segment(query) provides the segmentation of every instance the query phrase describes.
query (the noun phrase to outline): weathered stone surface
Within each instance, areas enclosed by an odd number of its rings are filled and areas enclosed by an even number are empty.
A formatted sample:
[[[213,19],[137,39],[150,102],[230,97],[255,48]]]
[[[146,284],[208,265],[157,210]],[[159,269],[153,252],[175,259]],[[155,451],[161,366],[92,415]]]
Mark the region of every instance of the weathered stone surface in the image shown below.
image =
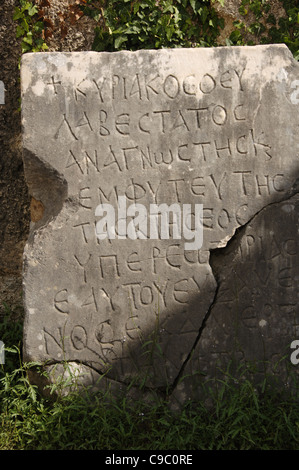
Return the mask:
[[[147,386],[163,388],[176,383],[194,347],[197,355],[203,329],[209,338],[210,311],[217,293],[217,283],[209,263],[210,251],[226,246],[238,227],[245,225],[267,205],[288,199],[297,191],[294,185],[298,171],[298,66],[285,46],[259,46],[238,48],[194,49],[106,53],[57,53],[27,54],[22,61],[22,114],[24,134],[24,159],[27,182],[38,210],[25,251],[24,270],[24,292],[26,315],[24,342],[24,351],[26,359],[59,363],[63,361],[80,363],[99,374],[121,383],[136,378]],[[149,209],[151,204],[203,204],[203,246],[198,250],[186,250],[185,239],[97,239],[95,229],[98,218],[94,213],[100,203],[112,204],[118,214],[117,201],[119,196],[125,196],[126,206],[137,203]],[[275,291],[277,284],[274,278],[268,288]],[[225,351],[230,352],[229,333]],[[259,354],[259,347],[253,345],[251,350]]]
[[[205,397],[205,387],[219,386],[224,377],[228,378],[230,374],[239,380],[244,372],[244,365],[250,371],[248,376],[260,385],[266,376],[271,377],[279,387],[288,391],[294,387],[294,376],[298,377],[299,369],[297,363],[292,363],[291,356],[293,352],[292,342],[299,338],[299,315],[298,304],[299,278],[298,274],[299,258],[298,245],[299,193],[291,198],[279,203],[271,204],[263,210],[238,232],[225,249],[217,251],[211,256],[211,263],[219,285],[217,295],[207,322],[208,327],[204,329],[192,354],[182,374],[183,378],[173,392],[173,406],[188,400],[197,400]]]

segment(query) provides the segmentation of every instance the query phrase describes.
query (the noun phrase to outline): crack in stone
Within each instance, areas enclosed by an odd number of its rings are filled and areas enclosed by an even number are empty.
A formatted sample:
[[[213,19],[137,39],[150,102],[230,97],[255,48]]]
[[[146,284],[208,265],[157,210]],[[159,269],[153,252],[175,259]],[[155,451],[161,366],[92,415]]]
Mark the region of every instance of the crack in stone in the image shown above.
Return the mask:
[[[162,397],[166,398],[170,396],[176,388],[182,378],[185,368],[192,356],[199,342],[203,332],[206,327],[213,308],[217,301],[218,294],[221,284],[220,276],[213,260],[215,256],[219,256],[220,253],[223,253],[228,250],[231,244],[243,231],[245,231],[247,226],[266,209],[273,205],[277,205],[287,201],[299,193],[299,179],[297,179],[292,187],[284,198],[278,201],[272,202],[263,207],[257,212],[244,224],[236,228],[235,232],[230,238],[224,247],[223,246],[209,250],[210,254],[209,263],[216,285],[213,299],[204,317],[196,338],[190,351],[187,357],[184,361],[179,372],[171,385],[168,389],[160,387],[155,388],[155,392],[161,394]],[[87,368],[99,375],[100,379],[106,377],[108,381],[119,384],[121,386],[128,386],[127,382],[109,378],[109,377],[102,373],[91,365],[84,362],[79,362],[75,360],[73,361],[67,361],[67,363],[72,362]],[[143,385],[143,389],[149,392],[153,391],[151,387]],[[55,362],[47,365],[64,364],[61,362]]]
[[[208,326],[208,321],[212,311],[217,302],[218,294],[222,283],[218,269],[213,259],[221,254],[223,255],[233,242],[247,227],[257,217],[271,206],[283,203],[289,200],[297,194],[299,194],[299,179],[297,179],[292,187],[287,193],[283,199],[271,202],[263,207],[257,212],[244,224],[238,227],[225,245],[217,248],[210,249],[209,263],[216,285],[213,299],[204,317],[195,340],[176,377],[170,387],[156,387],[154,390],[155,393],[160,395],[163,399],[169,398],[176,388],[183,376],[185,368],[192,357],[204,331]],[[110,382],[121,387],[128,387],[129,384],[124,381],[118,380],[111,378],[94,367],[90,364],[83,361],[69,360],[64,362],[60,361],[47,362],[44,366],[53,367],[65,364],[65,372],[67,369],[68,365],[73,364],[87,368],[91,373],[93,372],[99,376],[99,379],[90,385],[95,387],[97,382],[105,378]],[[148,392],[153,392],[153,388],[143,385],[143,391]],[[76,371],[74,371],[74,378],[77,379],[85,375],[83,370],[76,378]]]
[[[292,187],[287,193],[284,198],[271,202],[264,206],[258,211],[244,224],[237,227],[234,233],[227,242],[225,246],[218,247],[210,250],[210,266],[214,274],[214,270],[211,261],[211,257],[213,257],[216,252],[227,249],[239,234],[243,230],[251,223],[253,222],[255,218],[259,216],[262,212],[272,206],[280,204],[287,201],[299,193],[299,177],[294,183]]]
[[[199,329],[198,334],[192,347],[187,357],[183,363],[180,370],[171,387],[170,386],[169,397],[175,389],[182,377],[186,366],[191,358],[202,335],[203,331],[205,328],[212,311],[213,308],[217,300],[218,293],[220,286],[214,273],[213,270],[212,266],[210,264],[213,274],[214,278],[216,282],[216,286],[213,299],[211,303]]]
[[[299,194],[299,179],[297,179],[284,198],[278,201],[271,202],[263,207],[256,213],[244,224],[236,228],[235,232],[230,238],[224,247],[220,247],[209,250],[210,254],[209,261],[209,265],[212,271],[216,284],[214,297],[204,318],[195,341],[187,357],[183,363],[181,368],[170,389],[169,396],[171,395],[176,388],[183,375],[184,370],[192,356],[199,342],[203,332],[206,327],[213,308],[216,304],[219,291],[222,283],[219,272],[215,265],[214,260],[215,256],[218,256],[228,250],[231,244],[243,231],[245,231],[248,225],[265,210],[274,205],[278,205],[289,200],[297,194]]]
[[[165,314],[164,323],[166,333],[161,340],[169,367],[171,379],[163,377],[156,382],[161,386],[138,385],[138,378],[134,380],[139,390],[155,390],[166,397],[176,389],[202,345],[205,334],[211,332],[213,316],[218,309],[226,271],[221,262],[224,256],[229,255],[234,241],[237,247],[246,230],[259,214],[271,205],[277,206],[295,195],[299,187],[299,179],[291,189],[279,186],[280,177],[290,182],[290,173],[295,165],[295,154],[291,150],[297,146],[295,124],[292,120],[285,126],[284,116],[293,114],[293,101],[288,99],[290,91],[286,81],[296,78],[296,68],[289,76],[283,67],[296,67],[289,54],[283,47],[263,46],[255,49],[244,48],[244,55],[238,47],[231,62],[231,49],[204,51],[203,58],[194,56],[195,61],[213,62],[203,77],[196,74],[181,76],[181,56],[176,53],[173,58],[161,51],[155,60],[138,51],[128,59],[128,53],[124,52],[112,59],[91,60],[87,54],[73,57],[57,54],[39,64],[39,59],[27,58],[22,66],[22,84],[24,136],[24,161],[30,190],[33,196],[44,208],[43,216],[34,223],[26,253],[24,282],[28,325],[26,332],[26,347],[37,357],[45,357],[43,351],[53,356],[44,334],[36,335],[36,330],[44,323],[51,331],[63,322],[64,317],[59,315],[71,313],[71,321],[67,324],[70,332],[69,354],[77,359],[56,361],[54,352],[53,364],[47,362],[48,368],[63,370],[69,366],[70,377],[82,376],[82,385],[84,385],[84,371],[91,386],[96,385],[97,377],[116,386],[133,387],[125,377],[127,364],[114,374],[110,373],[111,368],[102,367],[102,372],[96,369],[100,355],[95,350],[100,345],[121,341],[121,335],[130,331],[130,325],[125,317],[119,321],[118,310],[125,315],[128,309],[132,309],[127,298],[137,296],[138,300],[136,310],[147,311],[156,299],[164,301],[165,308],[169,297],[175,307]],[[125,258],[126,252],[115,245],[115,251],[111,250],[112,246],[100,248],[92,242],[88,244],[87,228],[93,227],[94,221],[87,220],[85,209],[92,209],[92,204],[84,203],[84,199],[92,199],[100,190],[105,200],[112,202],[123,190],[128,200],[138,201],[137,192],[138,185],[157,203],[174,195],[179,203],[187,198],[196,201],[198,197],[212,206],[210,215],[206,218],[216,222],[206,222],[207,238],[203,258],[196,260],[187,256],[177,263],[171,259],[183,255],[176,249],[164,252],[164,245],[150,256],[150,251],[136,249],[137,258]],[[91,86],[99,88],[94,78],[99,66],[104,70],[108,67],[112,74],[107,80],[107,92],[103,89],[109,112],[109,119],[115,119],[116,138],[112,133],[113,150],[107,139],[98,139],[99,135],[94,130],[93,118],[98,126],[98,119],[95,115],[95,102],[92,93],[87,96],[84,92]],[[33,103],[39,110],[48,105],[51,94],[46,86],[53,75],[54,68],[57,83],[65,81],[63,106],[57,96],[45,114],[32,114]],[[123,135],[131,135],[117,126],[128,126],[134,140],[138,135],[138,126],[128,123],[135,112],[142,138],[134,148],[143,153],[132,155],[132,175],[131,170],[131,158],[123,147]],[[104,362],[116,365],[124,359],[123,349],[111,347],[111,355],[101,351]],[[151,87],[150,83],[157,78],[148,81],[146,73],[161,69],[170,74]],[[75,83],[75,103],[72,86],[69,82],[69,66],[78,67]],[[193,57],[182,50],[186,73],[190,73],[189,60],[193,71]],[[194,109],[193,98],[197,99],[199,90],[207,108]],[[137,263],[161,258],[162,262],[157,269],[148,263],[141,264],[129,264],[129,259]],[[99,270],[99,275],[101,287],[97,298],[93,284],[94,274]],[[144,70],[143,92],[136,69],[137,62]],[[36,313],[37,294],[41,313],[40,324],[29,314]],[[155,279],[166,279],[169,271],[169,287],[158,287]],[[138,101],[138,91],[140,101],[147,96],[150,106],[148,114],[139,115],[146,111],[145,104]],[[145,317],[142,328],[155,332],[150,322]],[[198,135],[211,135],[210,142],[198,142]],[[104,154],[100,165],[96,148],[98,142]],[[84,287],[76,273],[84,268]],[[100,129],[110,133],[110,123],[106,129],[100,115]],[[79,242],[75,228],[81,226],[83,238]],[[139,282],[138,271],[147,274],[143,284]],[[115,153],[114,145],[122,152],[122,164]],[[77,102],[77,92],[83,93],[84,107],[81,101]],[[285,84],[277,87],[278,71]],[[58,130],[48,125],[50,121],[60,123]],[[148,123],[144,129],[140,120],[147,115]],[[141,156],[142,165],[135,168],[135,160]],[[146,189],[137,182],[148,179]],[[269,152],[271,148],[277,148],[273,159]],[[119,111],[115,107],[115,97],[121,105]],[[146,145],[149,151],[146,155],[140,148]],[[71,214],[76,216],[76,225],[72,225]],[[114,320],[110,323],[105,319],[111,314]],[[89,343],[89,334],[98,334]],[[184,181],[182,197],[179,181]],[[119,382],[108,375],[121,376]],[[153,117],[156,113],[159,120],[158,127]],[[192,92],[198,78],[197,93]],[[51,333],[52,340],[59,345],[55,335]],[[229,256],[228,267],[233,267],[233,262]],[[182,273],[187,279],[179,279],[178,272]],[[103,75],[100,89],[107,79]],[[66,289],[57,292],[59,284]],[[199,271],[199,278],[194,276],[194,270]],[[92,279],[91,296],[90,289],[88,279]],[[70,141],[75,153],[67,146]],[[185,120],[185,108],[190,118]],[[129,112],[114,116],[114,112]],[[51,135],[51,147],[46,141]],[[73,159],[65,157],[70,151]],[[97,323],[105,325],[96,330]],[[172,162],[180,164],[172,169]],[[189,286],[189,279],[197,284]],[[47,315],[48,310],[58,315]],[[276,110],[282,111],[277,119]],[[133,189],[134,198],[128,197]],[[54,95],[60,95],[58,91],[54,88]],[[118,119],[122,116],[128,116],[126,120]],[[187,153],[180,153],[180,149],[185,149]],[[134,294],[133,286],[139,286]],[[58,305],[68,306],[61,310]],[[51,242],[56,252],[51,251]],[[201,117],[203,110],[209,111]],[[156,370],[159,375],[160,362]],[[81,88],[84,81],[87,88]],[[189,316],[185,319],[186,308]],[[163,113],[168,113],[169,121]],[[204,276],[209,276],[207,284]],[[129,278],[123,282],[124,275]],[[168,162],[168,150],[171,158]],[[133,353],[138,354],[138,347]],[[200,73],[206,71],[204,66]],[[110,155],[105,157],[106,150]],[[216,230],[208,233],[208,229]],[[46,273],[47,281],[43,281]],[[94,308],[97,313],[90,312]],[[44,325],[44,333],[48,333]],[[203,292],[202,304],[200,297]],[[268,136],[265,141],[263,135]],[[184,144],[186,137],[188,144]],[[193,143],[189,148],[189,141]]]

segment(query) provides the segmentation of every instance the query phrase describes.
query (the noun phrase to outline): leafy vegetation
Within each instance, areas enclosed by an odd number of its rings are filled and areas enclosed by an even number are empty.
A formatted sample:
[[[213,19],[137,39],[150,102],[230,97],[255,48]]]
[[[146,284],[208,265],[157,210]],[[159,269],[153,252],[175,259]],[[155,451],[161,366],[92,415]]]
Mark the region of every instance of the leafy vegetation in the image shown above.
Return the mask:
[[[100,24],[95,30],[95,40],[92,48],[97,51],[113,51],[125,49],[133,50],[140,49],[156,49],[164,47],[186,47],[213,46],[218,45],[219,34],[224,27],[224,19],[217,14],[213,5],[217,0],[138,0],[132,1],[104,0],[97,2],[93,0],[84,0],[82,7],[84,14],[93,17]],[[293,53],[297,60],[299,57],[299,6],[290,0],[280,0],[286,14],[277,19],[272,12],[270,2],[266,0],[243,0],[239,10],[245,21],[236,20],[233,24],[235,28],[226,41],[226,45],[243,45],[285,43]],[[221,5],[225,5],[225,0],[218,0]],[[251,14],[252,22],[247,19]]]
[[[60,27],[59,33],[62,38],[66,37],[68,29],[67,24],[67,17],[72,25],[83,15],[92,17],[98,24],[95,28],[93,51],[108,51],[169,48],[178,47],[206,47],[219,45],[219,35],[226,24],[214,8],[216,3],[224,5],[226,0],[75,0],[69,7],[69,12],[60,15],[59,19]],[[280,0],[282,9],[285,13],[278,18],[274,16],[270,0],[242,0],[239,11],[244,20],[237,19],[234,23],[234,29],[226,40],[226,45],[242,45],[284,43],[289,47],[296,59],[299,59],[299,5],[291,0]],[[15,8],[14,19],[17,23],[16,36],[22,39],[22,53],[29,52],[35,52],[47,50],[47,38],[55,36],[55,28],[50,19],[44,16],[44,10],[36,5],[34,1],[19,0],[19,6]],[[51,0],[46,0],[45,4],[51,6]]]
[[[91,1],[86,2],[83,12],[97,20],[103,19],[101,26],[96,28],[93,48],[98,51],[106,50],[111,51],[126,49],[134,50],[139,49],[156,49],[164,47],[180,47],[211,46],[216,45],[216,40],[219,33],[219,29],[224,27],[224,20],[217,15],[215,10],[211,4],[210,0],[159,0],[137,0],[133,1],[127,0],[120,1],[112,0],[101,2],[95,2]]]
[[[39,9],[33,2],[29,2],[25,0],[19,0],[19,6],[15,8],[13,19],[17,22],[16,33],[16,38],[22,38],[21,43],[22,53],[31,52],[37,52],[44,51],[48,49],[43,37],[43,32],[45,28],[44,22],[42,20],[39,15]]]
[[[281,2],[286,14],[277,19],[271,11],[270,3],[265,0],[243,0],[239,10],[244,19],[251,14],[253,20],[250,24],[246,26],[245,22],[238,20],[234,22],[235,29],[231,34],[227,44],[230,45],[244,45],[281,43],[285,43],[294,55],[295,59],[299,60],[299,6],[294,4],[293,0],[282,0]]]
[[[95,396],[75,392],[67,396],[58,395],[57,399],[41,396],[36,387],[29,382],[29,370],[39,365],[25,363],[22,358],[22,321],[11,322],[11,313],[7,307],[7,315],[0,323],[0,337],[6,347],[6,365],[0,365],[0,450],[61,449],[148,450],[257,449],[294,450],[299,448],[299,411],[298,388],[290,395],[283,395],[273,384],[273,378],[268,376],[258,388],[244,372],[241,382],[227,372],[226,380],[219,381],[218,389],[208,389],[209,403],[189,403],[176,414],[171,411],[166,401],[160,399],[150,405],[141,401],[132,403],[128,398],[117,399],[99,394]],[[127,49],[212,46],[217,45],[218,36],[224,25],[209,0],[100,0],[77,0],[76,5],[80,4],[84,14],[93,17],[98,23],[95,32],[94,49],[112,51]],[[267,0],[243,0],[240,11],[245,20],[235,22],[235,29],[227,40],[228,45],[239,45],[259,43],[285,43],[299,59],[299,7],[290,0],[281,0],[286,14],[278,20],[272,15]],[[21,39],[22,53],[47,50],[46,20],[34,2],[19,0],[19,6],[15,9],[16,35]],[[252,23],[244,22],[249,14],[253,18]],[[58,391],[52,386],[53,393]]]
[[[30,383],[28,373],[38,364],[22,362],[21,349],[22,335],[21,320],[12,325],[9,314],[0,324],[0,337],[5,338],[6,360],[5,365],[0,366],[0,450],[185,450],[238,450],[242,449],[275,450],[294,450],[299,448],[299,403],[298,389],[294,389],[294,394],[284,396],[272,383],[271,377],[264,380],[260,387],[254,386],[246,373],[246,369],[242,370],[242,380],[237,380],[228,371],[224,380],[220,381],[217,388],[208,389],[209,403],[189,403],[178,412],[171,411],[165,400],[159,399],[149,404],[142,401],[133,401],[128,398],[113,399],[108,393],[94,395],[74,391],[67,396],[61,395],[59,386],[52,387],[53,395],[47,398],[39,394],[36,386]]]

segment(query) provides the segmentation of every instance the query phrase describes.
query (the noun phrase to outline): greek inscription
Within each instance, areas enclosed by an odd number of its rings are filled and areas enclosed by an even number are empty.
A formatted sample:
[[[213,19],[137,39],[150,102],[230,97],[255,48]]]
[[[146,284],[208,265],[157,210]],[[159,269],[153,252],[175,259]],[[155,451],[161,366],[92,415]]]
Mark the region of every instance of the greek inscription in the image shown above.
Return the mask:
[[[102,89],[106,81],[106,77],[101,77],[101,79],[97,81],[93,79],[93,82],[98,92],[101,102],[103,102]]]
[[[98,311],[98,307],[94,290],[94,288],[91,289],[91,294],[82,302],[81,307],[87,307],[94,306],[92,307],[96,310],[94,311]]]
[[[207,52],[195,51],[195,64],[187,57],[190,51],[170,51],[147,52],[96,55],[83,54],[80,64],[76,53],[73,59],[78,70],[70,80],[71,58],[61,60],[51,56],[49,67],[35,67],[32,78],[29,66],[26,73],[30,100],[37,100],[37,109],[48,109],[53,127],[41,112],[37,114],[41,122],[37,125],[25,87],[24,123],[27,129],[25,158],[34,191],[44,194],[49,189],[42,187],[46,171],[65,186],[53,185],[53,211],[45,197],[50,233],[58,247],[51,247],[51,238],[42,238],[48,227],[43,226],[33,239],[33,249],[46,263],[27,263],[28,277],[29,321],[33,326],[36,298],[31,277],[52,273],[41,300],[48,299],[54,323],[48,323],[48,313],[38,338],[34,337],[32,346],[57,362],[64,359],[81,362],[102,374],[109,370],[109,379],[125,382],[131,374],[129,355],[136,355],[138,366],[142,367],[147,358],[138,353],[139,342],[151,334],[159,322],[159,338],[167,379],[173,383],[187,356],[187,341],[194,345],[204,317],[215,299],[211,316],[211,327],[223,328],[224,335],[212,349],[213,360],[228,354],[231,323],[227,319],[239,315],[239,328],[247,327],[251,335],[273,335],[277,327],[272,318],[287,315],[294,329],[298,322],[295,304],[297,240],[292,230],[283,240],[269,228],[267,236],[254,230],[255,215],[268,205],[274,210],[294,182],[292,153],[296,152],[295,125],[290,116],[290,132],[275,129],[275,122],[285,122],[273,112],[278,103],[290,109],[299,103],[299,86],[294,67],[289,67],[278,83],[259,82],[270,71],[275,76],[276,61],[263,52],[266,66],[258,53],[256,57],[246,50],[232,54]],[[235,265],[230,276],[223,277],[218,290],[211,266],[211,250],[226,246],[239,227],[246,224],[246,230],[237,232],[236,242],[229,245],[228,256],[236,249]],[[199,209],[203,240],[201,248],[181,242],[196,231]],[[152,387],[161,364],[157,355],[157,368],[149,370],[147,386]],[[280,214],[283,221],[286,215],[294,216],[294,207],[288,199]],[[40,160],[41,178],[36,178],[31,158]],[[263,299],[263,290],[270,292],[272,284],[280,289]],[[265,117],[265,97],[272,106]],[[165,389],[164,378],[158,377],[159,386]],[[46,139],[52,136],[50,143],[42,141],[41,129]],[[175,340],[180,333],[184,334],[185,341]],[[45,65],[49,59],[46,55],[41,61]],[[218,306],[222,310],[214,321]],[[209,361],[204,356],[203,363],[209,367]],[[202,344],[193,349],[196,355]],[[243,266],[249,265],[250,275]]]
[[[109,76],[103,76],[99,78],[84,79],[75,86],[75,99],[78,100],[78,96],[83,96],[85,99],[89,93],[95,92],[101,103],[108,103],[115,100],[151,101],[151,99],[159,95],[165,99],[170,100],[175,100],[185,96],[199,96],[212,95],[214,91],[218,89],[227,90],[231,92],[236,91],[244,92],[243,81],[243,75],[245,68],[241,70],[230,69],[221,73],[218,77],[214,76],[210,73],[204,73],[200,78],[194,74],[188,75],[182,78],[178,78],[173,72],[163,77],[158,73],[154,75],[145,75],[137,73],[130,76],[122,76],[116,73]],[[53,76],[49,85],[53,86],[54,93],[57,94],[57,85],[61,85],[61,82],[56,82]]]
[[[208,127],[211,123],[216,128],[228,127],[226,125],[248,120],[244,114],[244,104],[240,104],[231,109],[220,104],[209,104],[198,108],[190,107],[182,109],[154,109],[145,113],[133,113],[128,111],[117,114],[105,109],[100,109],[98,115],[98,119],[89,117],[86,111],[83,111],[80,119],[76,118],[74,123],[65,115],[55,135],[55,139],[59,136],[64,126],[67,130],[66,135],[71,136],[78,141],[78,136],[74,130],[77,129],[77,134],[83,127],[85,132],[102,137],[104,141],[112,135],[125,139],[134,134],[142,136],[149,135],[154,135],[158,132],[167,135],[174,135],[178,132],[193,133],[200,130],[204,131],[208,131]],[[254,141],[255,146],[267,146],[261,141]]]
[[[142,270],[138,253],[135,251],[128,256],[127,261],[127,266],[130,271],[137,272],[142,272]]]
[[[73,226],[73,228],[79,228],[79,229],[81,232],[83,238],[84,244],[88,244],[88,242],[89,240],[94,238],[94,234],[92,230],[90,222],[84,222]]]
[[[103,255],[99,256],[99,261],[101,277],[104,278],[114,279],[116,277],[120,277],[118,260],[117,255]]]
[[[139,322],[138,315],[131,315],[129,319],[127,321],[125,327],[127,336],[131,339],[134,340],[139,338],[140,336],[141,338],[141,329],[139,325]]]
[[[82,326],[78,325],[73,328],[73,329],[71,333],[71,339],[73,346],[76,350],[80,351],[86,348],[87,346],[87,340],[88,338],[86,329]]]
[[[55,139],[57,140],[61,138],[62,130],[62,129],[66,129],[67,131],[67,136],[70,137],[76,141],[78,141],[78,138],[72,128],[68,120],[65,113],[63,116],[63,119],[54,136]]]
[[[110,344],[111,347],[113,347],[114,337],[113,330],[111,326],[111,322],[112,321],[108,320],[107,321],[101,322],[98,327],[97,327],[95,332],[95,336],[99,344]]]
[[[58,291],[55,296],[54,299],[54,306],[59,312],[68,314],[69,312],[68,292],[68,290],[66,289],[61,289],[63,290]]]
[[[74,127],[82,127],[86,125],[88,126],[90,131],[93,132],[93,129],[91,125],[90,121],[86,112],[84,110],[83,116],[78,122],[76,126]]]
[[[58,340],[54,334],[46,330],[46,328],[43,329],[44,335],[44,341],[46,353],[51,357],[57,358],[59,359],[63,357],[63,352],[64,336],[63,329],[59,327],[58,329],[57,327],[58,335]]]
[[[74,255],[74,257],[78,264],[83,270],[83,282],[86,283],[87,281],[86,267],[90,261],[90,260],[92,256],[90,253],[87,255],[87,259],[81,262],[77,255]]]
[[[79,202],[81,206],[87,209],[92,209],[92,198],[90,194],[91,188],[89,187],[84,187],[79,190]]]
[[[55,80],[53,75],[51,78],[51,82],[46,84],[49,86],[50,86],[54,87],[52,89],[55,95],[59,94],[58,93],[56,85],[61,85],[61,81],[57,81],[57,83]]]

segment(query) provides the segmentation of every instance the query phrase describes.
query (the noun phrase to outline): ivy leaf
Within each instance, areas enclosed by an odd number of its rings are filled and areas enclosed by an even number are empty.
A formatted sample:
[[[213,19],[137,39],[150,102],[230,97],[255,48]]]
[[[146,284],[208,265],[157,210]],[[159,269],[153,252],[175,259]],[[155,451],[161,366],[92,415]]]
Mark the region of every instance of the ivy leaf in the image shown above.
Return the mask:
[[[21,6],[23,3],[23,11],[26,10],[28,11],[32,6],[32,3],[30,2],[21,2]]]
[[[28,44],[31,45],[32,45],[33,42],[32,33],[29,32],[26,37],[23,38],[23,41]]]
[[[127,36],[122,35],[118,37],[117,37],[114,42],[114,45],[115,49],[119,49],[122,44],[127,41]]]
[[[180,15],[179,11],[176,7],[175,9],[174,16],[174,20],[175,24],[178,24],[181,18]]]
[[[14,20],[22,19],[24,15],[18,7],[16,7],[14,12],[13,19]]]
[[[28,43],[27,45],[23,40],[22,45],[22,53],[30,52],[31,51],[31,47]]]
[[[190,0],[190,4],[194,12],[195,14],[196,12],[196,0]]]
[[[168,41],[170,41],[170,40],[172,36],[172,30],[169,26],[166,30],[166,36]]]
[[[38,9],[36,5],[32,5],[32,3],[28,9],[28,12],[29,16],[34,16],[37,12],[38,14]]]
[[[200,11],[200,15],[201,17],[202,23],[205,23],[209,12],[207,7],[205,6],[199,9],[202,11]]]
[[[24,35],[25,32],[24,27],[23,29],[21,25],[18,25],[16,29],[16,38],[18,38]]]
[[[134,14],[136,14],[139,10],[140,5],[139,2],[136,2],[134,5],[133,10]]]
[[[29,25],[25,18],[24,17],[21,23],[22,28],[23,26],[24,31],[28,33],[29,31]]]

